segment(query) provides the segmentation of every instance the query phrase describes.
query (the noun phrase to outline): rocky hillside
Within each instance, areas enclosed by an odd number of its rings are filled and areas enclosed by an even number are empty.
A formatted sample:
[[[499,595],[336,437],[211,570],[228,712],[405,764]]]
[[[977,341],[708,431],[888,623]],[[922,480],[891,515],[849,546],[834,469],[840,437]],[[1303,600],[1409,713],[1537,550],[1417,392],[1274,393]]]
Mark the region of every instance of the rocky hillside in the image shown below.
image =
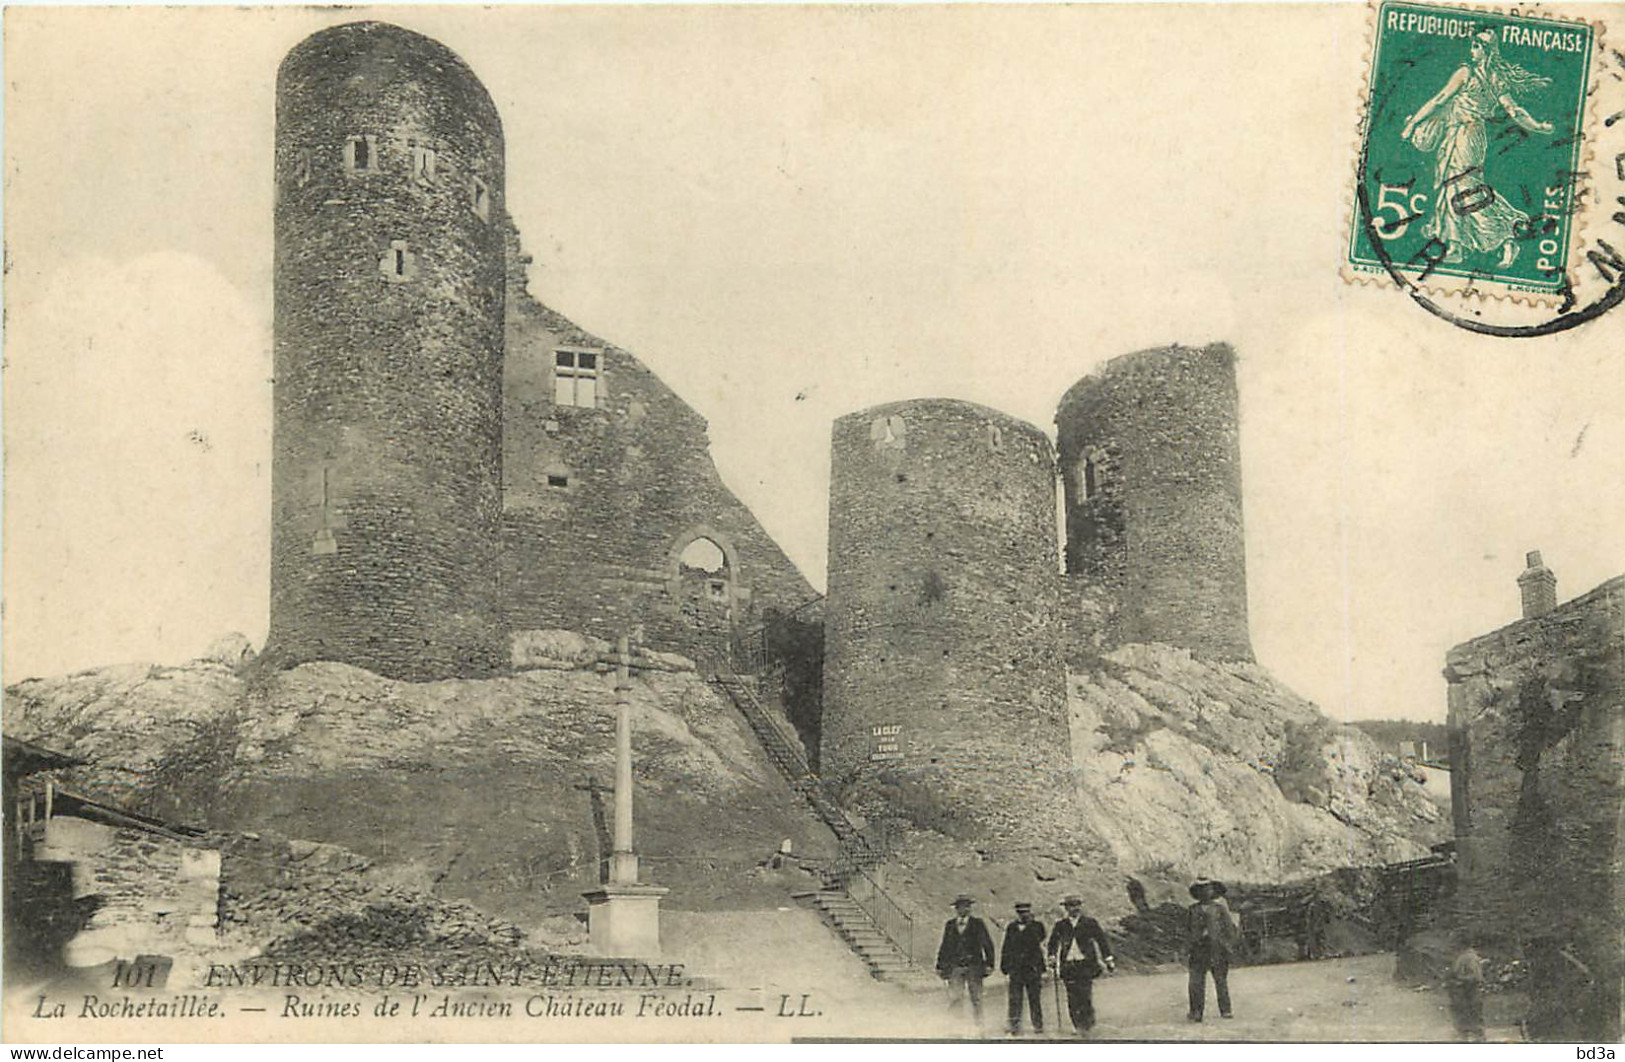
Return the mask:
[[[180,667],[115,667],[20,683],[6,690],[5,732],[88,760],[63,782],[124,807],[239,837],[285,838],[366,866],[354,901],[337,913],[309,902],[341,899],[331,888],[267,889],[226,872],[244,924],[227,927],[266,939],[312,939],[381,919],[379,897],[428,896],[471,903],[554,947],[577,945],[581,892],[594,886],[612,820],[614,680],[599,663],[608,646],[567,632],[535,632],[518,648],[526,669],[500,679],[407,684],[331,662],[277,672],[259,668],[241,640],[226,640],[205,659]],[[1138,878],[1151,905],[1185,903],[1184,883],[1199,873],[1241,884],[1294,881],[1337,867],[1412,859],[1449,834],[1448,810],[1429,798],[1419,777],[1352,728],[1338,727],[1255,665],[1216,665],[1163,646],[1128,646],[1071,675],[1069,691],[1075,779],[1082,814],[1074,832],[1038,849],[992,852],[925,828],[898,835],[884,886],[916,919],[915,952],[928,964],[952,895],[972,891],[997,921],[1017,899],[1035,902],[1051,917],[1060,897],[1076,890],[1106,920],[1130,913],[1126,879]],[[768,762],[741,717],[679,658],[654,655],[633,688],[639,843],[646,877],[672,888],[667,907],[695,911],[776,907],[817,880],[801,869],[766,870],[761,865],[786,837],[812,863],[834,856],[834,840]]]
[[[1011,916],[1015,901],[1033,902],[1046,923],[1058,916],[1063,895],[1081,893],[1091,913],[1107,922],[1123,957],[1143,965],[1178,957],[1189,881],[1200,873],[1229,881],[1238,904],[1271,906],[1273,885],[1290,882],[1302,889],[1326,886],[1327,871],[1420,858],[1451,833],[1447,800],[1442,808],[1414,768],[1381,753],[1367,734],[1331,723],[1315,706],[1282,686],[1257,664],[1211,664],[1164,645],[1124,646],[1069,678],[1069,705],[1080,822],[1069,834],[1028,850],[992,852],[942,832],[920,829],[894,839],[895,856],[881,873],[885,890],[913,916],[913,949],[917,960],[930,965],[952,897],[968,891],[996,930]],[[1128,884],[1132,876],[1159,917],[1134,917]]]
[[[1393,862],[1426,856],[1428,845],[1450,837],[1449,811],[1427,796],[1422,778],[1353,727],[1338,726],[1255,664],[1217,664],[1195,660],[1186,652],[1162,646],[1133,645],[1111,652],[1095,667],[1071,676],[1069,694],[1074,759],[1085,820],[1110,848],[1121,869],[1153,879],[1201,873],[1233,881],[1274,882],[1306,877],[1341,866]]]
[[[66,774],[62,782],[123,807],[218,831],[262,831],[341,847],[368,861],[375,879],[466,901],[525,926],[585,909],[579,893],[594,887],[613,824],[614,677],[595,666],[608,646],[567,632],[548,632],[524,648],[527,670],[503,679],[408,684],[336,663],[309,664],[284,672],[260,671],[244,652],[229,649],[182,667],[118,667],[20,683],[6,690],[5,732],[90,761]],[[758,869],[787,837],[802,856],[831,858],[835,841],[766,759],[735,708],[717,696],[681,658],[655,656],[653,669],[635,678],[631,697],[637,782],[636,816],[645,877],[672,888],[668,904],[690,910],[781,905],[791,887],[809,886]]]

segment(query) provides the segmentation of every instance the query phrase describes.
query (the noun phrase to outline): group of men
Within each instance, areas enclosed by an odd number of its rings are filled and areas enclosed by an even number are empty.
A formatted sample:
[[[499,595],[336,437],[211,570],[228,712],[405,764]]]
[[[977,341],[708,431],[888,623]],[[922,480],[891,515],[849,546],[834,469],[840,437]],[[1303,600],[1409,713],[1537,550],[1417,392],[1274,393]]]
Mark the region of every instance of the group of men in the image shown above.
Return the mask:
[[[1034,918],[1031,902],[1015,903],[1015,919],[1008,924],[997,968],[1008,978],[1008,1030],[1011,1035],[1022,1035],[1024,1007],[1029,1014],[1034,1032],[1043,1034],[1042,984],[1047,971],[1065,985],[1070,1019],[1076,1034],[1085,1035],[1094,1025],[1093,980],[1115,971],[1115,960],[1109,939],[1097,920],[1084,914],[1082,897],[1073,894],[1062,901],[1064,915],[1046,935],[1045,925]],[[1203,1021],[1207,976],[1212,975],[1221,1017],[1232,1017],[1227,979],[1229,963],[1239,933],[1225,899],[1225,885],[1202,877],[1189,887],[1194,901],[1188,910],[1189,1021]],[[983,920],[971,914],[975,900],[962,894],[954,900],[955,916],[945,923],[936,963],[937,972],[949,985],[950,1006],[958,1010],[968,996],[976,1025],[981,1026],[982,982],[995,963],[994,942]]]

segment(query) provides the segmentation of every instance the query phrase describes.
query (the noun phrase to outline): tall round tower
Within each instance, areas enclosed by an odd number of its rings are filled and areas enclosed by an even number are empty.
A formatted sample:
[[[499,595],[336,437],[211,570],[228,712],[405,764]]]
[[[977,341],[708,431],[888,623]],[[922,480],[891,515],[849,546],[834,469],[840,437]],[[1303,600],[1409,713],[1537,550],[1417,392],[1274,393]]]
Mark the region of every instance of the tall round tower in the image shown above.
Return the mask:
[[[335,660],[414,680],[490,673],[507,656],[497,610],[504,337],[503,134],[494,102],[466,64],[442,44],[392,25],[363,21],[322,30],[297,45],[281,64],[277,82],[275,256],[273,497],[270,650],[277,661]]]
[[[1071,786],[1064,780],[1070,757],[1057,596],[1054,465],[1050,444],[1042,431],[1001,413],[957,400],[917,400],[884,405],[843,417],[833,427],[821,771],[871,811],[879,807],[948,833],[994,841],[1064,836]]]
[[[1065,503],[1067,572],[1114,600],[1116,608],[1110,643],[1159,642],[1189,649],[1200,658],[1251,661],[1242,508],[1238,399],[1233,352],[1219,343],[1199,350],[1176,346],[1117,357],[1072,387],[1062,399],[1056,418]]]

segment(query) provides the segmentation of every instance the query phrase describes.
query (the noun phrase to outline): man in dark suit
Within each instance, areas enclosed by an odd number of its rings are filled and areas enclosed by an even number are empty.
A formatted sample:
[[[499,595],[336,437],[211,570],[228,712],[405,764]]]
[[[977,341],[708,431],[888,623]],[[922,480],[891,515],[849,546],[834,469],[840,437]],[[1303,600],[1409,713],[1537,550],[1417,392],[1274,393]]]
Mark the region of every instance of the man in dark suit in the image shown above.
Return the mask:
[[[1233,1017],[1227,978],[1231,957],[1239,935],[1234,919],[1224,898],[1227,890],[1223,883],[1202,877],[1191,883],[1189,891],[1195,902],[1188,907],[1187,926],[1189,983],[1189,1022],[1203,1022],[1207,975],[1211,971],[1221,1018]]]
[[[1057,922],[1048,939],[1047,949],[1049,961],[1066,987],[1070,1017],[1074,1028],[1081,1036],[1095,1024],[1092,990],[1093,979],[1115,969],[1115,960],[1107,937],[1097,921],[1083,914],[1082,898],[1073,894],[1062,901],[1066,916]]]
[[[969,995],[974,1020],[980,1027],[982,1015],[981,1001],[983,980],[995,961],[994,945],[983,921],[969,914],[974,902],[969,896],[961,895],[954,902],[955,917],[946,921],[936,963],[937,972],[949,985],[950,1007],[957,1010],[965,996]]]
[[[1008,1028],[1011,1035],[1020,1035],[1022,1031],[1023,994],[1027,1000],[1035,1033],[1042,1034],[1044,1027],[1042,1004],[1042,981],[1046,963],[1044,955],[1045,926],[1032,917],[1032,904],[1025,902],[1015,903],[1016,918],[1007,928],[1000,958],[1000,969],[1008,978]]]

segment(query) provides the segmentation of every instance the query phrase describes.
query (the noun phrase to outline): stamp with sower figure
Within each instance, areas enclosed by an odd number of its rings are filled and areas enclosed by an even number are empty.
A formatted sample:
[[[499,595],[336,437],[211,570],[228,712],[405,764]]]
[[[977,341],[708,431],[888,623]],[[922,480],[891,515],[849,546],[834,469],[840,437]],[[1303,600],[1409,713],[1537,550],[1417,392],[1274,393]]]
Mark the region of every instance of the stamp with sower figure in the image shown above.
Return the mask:
[[[1591,261],[1612,289],[1625,264],[1603,239],[1582,249],[1582,212],[1599,191],[1588,167],[1596,144],[1587,140],[1588,106],[1596,106],[1597,67],[1608,59],[1595,24],[1538,14],[1506,14],[1466,7],[1390,2],[1376,8],[1346,269],[1349,278],[1388,277],[1437,314],[1479,330],[1508,334],[1551,330],[1560,317],[1576,317],[1576,267]],[[1486,323],[1485,295],[1525,307],[1500,324]],[[1546,308],[1538,321],[1528,313],[1533,306]]]

